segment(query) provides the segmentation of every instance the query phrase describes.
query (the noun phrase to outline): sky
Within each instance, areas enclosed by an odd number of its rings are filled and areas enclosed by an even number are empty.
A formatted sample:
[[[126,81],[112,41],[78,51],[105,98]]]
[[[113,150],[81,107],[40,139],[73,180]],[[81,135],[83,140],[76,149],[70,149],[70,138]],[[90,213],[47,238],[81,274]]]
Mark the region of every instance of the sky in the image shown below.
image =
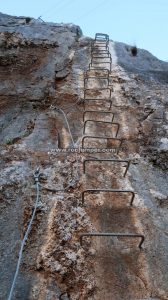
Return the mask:
[[[85,36],[94,37],[95,33],[98,32],[107,33],[112,40],[126,43],[130,45],[135,45],[139,48],[142,48],[147,50],[157,57],[162,60],[168,61],[168,40],[167,36],[168,24],[168,0],[46,0],[29,0],[25,1],[21,0],[0,0],[0,12],[17,16],[28,16],[38,18],[40,15],[45,22],[68,23],[73,23],[80,26]]]

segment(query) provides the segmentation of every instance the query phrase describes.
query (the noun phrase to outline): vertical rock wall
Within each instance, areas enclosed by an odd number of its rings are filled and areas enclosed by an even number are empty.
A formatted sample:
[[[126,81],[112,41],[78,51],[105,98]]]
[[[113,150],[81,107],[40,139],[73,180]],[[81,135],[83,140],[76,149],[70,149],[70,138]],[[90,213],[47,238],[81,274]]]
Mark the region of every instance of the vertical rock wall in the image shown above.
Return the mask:
[[[110,164],[98,167],[91,165],[87,175],[83,175],[82,162],[87,157],[117,157],[112,154],[79,154],[54,151],[58,149],[81,145],[83,126],[83,100],[84,74],[90,62],[90,39],[82,37],[79,27],[72,25],[44,24],[32,19],[12,17],[0,14],[0,60],[1,154],[1,224],[2,232],[0,249],[1,279],[0,299],[7,299],[15,271],[20,245],[32,213],[36,195],[33,174],[36,168],[40,167],[41,177],[40,199],[35,219],[28,240],[24,249],[22,263],[14,292],[13,299],[105,299],[124,300],[157,299],[167,299],[167,188],[167,68],[167,63],[160,62],[150,54],[138,49],[137,57],[133,57],[124,44],[110,42],[110,50],[113,61],[111,77],[113,88],[113,103],[112,110],[115,114],[115,121],[120,123],[119,137],[124,139],[119,158],[129,158],[133,160],[127,177],[123,182],[123,168],[112,168]],[[86,240],[83,247],[79,243],[79,233],[98,230],[140,232],[145,235],[144,249],[140,254],[135,242],[119,240]],[[121,197],[105,195],[87,197],[87,207],[81,206],[81,192],[89,186],[94,188],[103,187],[108,188],[125,188],[133,190],[136,194],[133,208],[130,210],[128,197]],[[86,129],[86,134],[111,135],[111,129],[90,124]],[[67,117],[72,134],[71,138],[65,116],[59,108],[63,109]],[[91,87],[100,86],[100,82],[94,82]],[[100,141],[95,147],[103,146]],[[110,120],[102,116],[102,120]]]

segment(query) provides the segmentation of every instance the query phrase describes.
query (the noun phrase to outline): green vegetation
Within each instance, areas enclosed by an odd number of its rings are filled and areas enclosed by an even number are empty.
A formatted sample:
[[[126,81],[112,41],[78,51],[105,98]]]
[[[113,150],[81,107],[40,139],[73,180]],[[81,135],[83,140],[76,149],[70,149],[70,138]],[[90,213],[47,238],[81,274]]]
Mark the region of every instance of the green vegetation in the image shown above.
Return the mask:
[[[136,46],[132,46],[130,50],[131,50],[132,56],[137,56],[138,50]]]
[[[14,144],[14,139],[12,139],[8,138],[5,143],[7,144],[5,145],[10,145]]]

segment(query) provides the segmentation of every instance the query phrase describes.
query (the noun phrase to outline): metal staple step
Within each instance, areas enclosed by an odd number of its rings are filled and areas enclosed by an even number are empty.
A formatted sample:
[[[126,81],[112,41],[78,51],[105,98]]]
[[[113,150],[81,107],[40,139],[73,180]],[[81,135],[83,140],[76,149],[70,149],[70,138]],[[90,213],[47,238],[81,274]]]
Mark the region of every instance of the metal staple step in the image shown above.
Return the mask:
[[[117,131],[116,129],[115,137],[117,137],[119,131],[120,125],[119,123],[115,122],[102,121],[92,120],[89,119],[84,122],[83,130],[83,134],[85,134],[85,131],[87,123],[90,122],[98,123],[109,124],[113,126],[117,126]],[[100,137],[102,137],[101,135]]]
[[[88,113],[92,113],[92,114],[96,113],[97,115],[97,113],[104,114],[112,114],[111,124],[113,122],[114,118],[114,113],[110,111],[111,112],[107,111],[100,111],[90,110],[86,110],[88,111],[84,111],[83,116],[83,122],[85,122],[85,115]]]
[[[107,137],[93,136],[89,135],[89,136],[86,135],[82,137],[82,148],[84,148],[85,150],[84,143],[85,139],[97,139],[102,140],[100,139],[107,140],[111,140],[119,142],[119,145],[118,146],[114,148],[114,147],[112,148],[116,149],[116,153],[118,154],[120,149],[122,145],[123,140],[121,138]],[[93,149],[88,147],[87,147],[87,149]]]
[[[96,162],[109,162],[120,163],[124,163],[122,162],[126,163],[126,166],[123,166],[126,168],[124,173],[123,177],[125,177],[129,168],[131,162],[130,160],[116,159],[95,159],[89,158],[91,159],[85,159],[83,162],[83,172],[85,175],[86,171],[86,163],[89,162],[95,161]]]
[[[139,244],[138,245],[138,246],[140,250],[142,249],[142,245],[145,239],[144,235],[140,234],[128,233],[112,233],[106,232],[108,233],[104,232],[101,233],[97,232],[92,232],[88,233],[84,233],[80,234],[80,243],[82,247],[83,243],[82,241],[84,236],[85,237],[118,237],[135,238],[139,238],[141,239]]]
[[[84,190],[82,193],[82,205],[84,205],[85,194],[88,193],[92,194],[103,193],[101,192],[108,193],[106,192],[111,193],[127,193],[131,194],[130,206],[134,205],[133,204],[134,198],[135,198],[135,194],[134,192],[130,190],[114,189],[86,189],[88,190]]]

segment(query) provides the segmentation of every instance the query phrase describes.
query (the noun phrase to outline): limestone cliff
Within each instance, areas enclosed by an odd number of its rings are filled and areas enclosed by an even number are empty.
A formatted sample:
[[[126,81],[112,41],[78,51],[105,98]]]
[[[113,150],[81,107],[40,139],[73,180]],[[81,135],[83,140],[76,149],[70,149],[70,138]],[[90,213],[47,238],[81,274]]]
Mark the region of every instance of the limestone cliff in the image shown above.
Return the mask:
[[[111,112],[115,114],[114,121],[120,124],[119,135],[123,140],[122,148],[119,154],[105,153],[82,153],[66,152],[65,148],[80,148],[83,132],[84,90],[84,76],[91,59],[90,47],[92,39],[83,36],[80,27],[70,24],[44,23],[34,19],[25,17],[16,17],[0,14],[0,77],[1,169],[1,215],[0,272],[1,278],[0,299],[7,299],[15,272],[20,246],[33,211],[36,195],[33,173],[40,167],[40,196],[35,218],[24,249],[21,265],[14,290],[13,299],[68,300],[94,299],[117,300],[168,299],[168,256],[167,252],[168,240],[167,236],[168,216],[167,212],[168,204],[167,182],[168,156],[168,63],[160,61],[145,50],[138,49],[136,56],[132,56],[130,46],[110,40],[109,47],[112,58],[112,70],[110,74],[110,82],[112,93],[112,103]],[[136,248],[136,241],[130,241],[125,244],[123,240],[97,241],[86,239],[82,247],[79,240],[80,233],[93,231],[140,232],[145,236],[142,252]],[[88,204],[82,207],[81,196],[84,189],[105,187],[109,189],[131,189],[136,193],[133,207],[129,208],[129,198],[107,195],[87,198]],[[83,174],[83,159],[94,158],[132,159],[127,178],[123,179],[122,166],[118,168],[109,164],[99,166],[91,165],[89,174]],[[106,135],[111,134],[111,128],[91,125],[87,127],[87,134]],[[105,87],[106,82],[87,82],[87,88]],[[98,143],[97,148],[102,144]]]

